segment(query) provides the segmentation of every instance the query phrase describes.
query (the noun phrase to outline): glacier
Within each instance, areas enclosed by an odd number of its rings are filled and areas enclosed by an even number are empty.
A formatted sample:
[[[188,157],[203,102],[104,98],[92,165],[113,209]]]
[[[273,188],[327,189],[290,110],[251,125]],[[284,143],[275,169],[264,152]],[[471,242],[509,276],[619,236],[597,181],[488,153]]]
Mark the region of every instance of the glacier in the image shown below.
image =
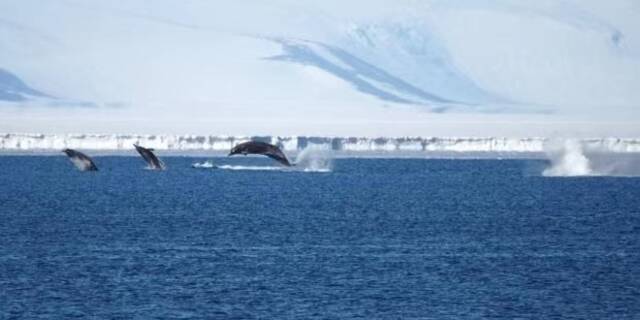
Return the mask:
[[[307,2],[278,0],[267,3],[156,0],[151,6],[147,1],[49,1],[26,0],[0,2],[0,131],[62,133],[76,132],[117,134],[122,132],[251,135],[367,137],[384,136],[523,136],[640,137],[640,89],[640,6],[637,0],[551,0],[529,1],[497,0],[367,0]],[[50,97],[34,96],[32,89]]]
[[[26,0],[14,3],[0,3],[0,67],[11,71],[40,90],[51,95],[101,103],[122,103],[137,107],[152,107],[154,102],[237,101],[245,104],[259,98],[290,99],[300,103],[312,101],[314,90],[320,90],[335,103],[347,98],[377,106],[389,102],[424,105],[435,110],[451,102],[459,102],[473,110],[493,104],[506,104],[507,109],[535,105],[557,106],[587,104],[593,107],[606,103],[617,106],[635,106],[640,97],[634,85],[638,79],[640,49],[639,10],[634,0],[598,1],[567,0],[526,2],[499,0],[352,1],[348,4],[336,0],[304,4],[291,0],[279,0],[269,4],[197,2],[184,3],[162,0],[151,5],[141,0],[112,3],[97,0],[52,2]],[[345,86],[338,89],[299,74],[303,68],[313,68]]]
[[[57,151],[67,148],[104,151],[118,151],[133,150],[133,144],[139,144],[158,150],[182,152],[198,151],[227,152],[236,144],[250,140],[258,140],[268,142],[279,146],[288,152],[300,152],[311,147],[315,150],[323,150],[342,153],[375,153],[390,154],[471,153],[544,153],[553,139],[538,137],[519,138],[497,137],[334,137],[308,136],[234,136],[212,135],[151,135],[117,134],[0,134],[0,152]],[[617,153],[640,153],[640,139],[628,138],[587,138],[578,141],[586,151]]]

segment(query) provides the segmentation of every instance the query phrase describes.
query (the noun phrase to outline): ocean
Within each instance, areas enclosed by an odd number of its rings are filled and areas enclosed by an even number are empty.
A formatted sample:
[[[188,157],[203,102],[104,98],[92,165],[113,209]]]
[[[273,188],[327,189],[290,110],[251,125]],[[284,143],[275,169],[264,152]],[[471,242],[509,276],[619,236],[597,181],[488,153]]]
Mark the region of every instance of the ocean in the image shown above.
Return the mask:
[[[97,172],[78,172],[66,157],[61,156],[0,156],[0,319],[355,319],[640,319],[640,179],[631,177],[546,177],[541,174],[547,165],[545,160],[337,158],[321,167],[282,169],[266,158],[162,157],[169,170],[159,172],[148,170],[138,156],[96,156]]]

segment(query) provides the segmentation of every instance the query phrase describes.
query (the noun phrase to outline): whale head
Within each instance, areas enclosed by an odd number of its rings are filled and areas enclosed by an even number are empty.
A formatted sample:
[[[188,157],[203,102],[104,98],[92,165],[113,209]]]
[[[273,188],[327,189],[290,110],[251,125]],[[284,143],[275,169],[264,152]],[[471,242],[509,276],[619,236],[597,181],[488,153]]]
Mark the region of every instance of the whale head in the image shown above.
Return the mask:
[[[229,153],[228,156],[230,156],[241,153],[239,146],[239,145],[235,146],[234,146]]]

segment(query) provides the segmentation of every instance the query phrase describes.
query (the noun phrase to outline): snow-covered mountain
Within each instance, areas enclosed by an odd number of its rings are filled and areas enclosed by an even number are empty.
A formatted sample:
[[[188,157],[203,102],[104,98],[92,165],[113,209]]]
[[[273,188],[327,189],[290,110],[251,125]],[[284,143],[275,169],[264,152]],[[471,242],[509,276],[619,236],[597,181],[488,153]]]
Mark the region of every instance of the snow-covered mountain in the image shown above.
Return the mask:
[[[72,0],[50,1],[25,0],[0,2],[0,67],[7,76],[0,77],[0,125],[31,132],[56,131],[33,119],[51,118],[66,128],[89,132],[106,121],[128,124],[108,131],[151,132],[149,124],[162,122],[167,131],[189,132],[188,127],[209,118],[212,126],[241,129],[246,119],[276,124],[287,118],[296,131],[299,126],[311,129],[318,118],[352,123],[388,121],[397,124],[410,119],[424,122],[426,127],[439,120],[425,113],[484,113],[499,123],[502,114],[519,115],[524,126],[530,114],[559,115],[555,123],[573,119],[580,123],[638,121],[640,96],[640,6],[636,0],[546,0],[525,2],[512,0],[403,0],[345,1],[331,0],[312,3],[289,0],[277,0],[266,3],[203,1],[82,1]],[[20,83],[53,97],[65,97],[56,103],[6,89],[7,83]],[[48,106],[75,105],[97,106],[95,113],[60,108],[46,112]],[[499,134],[492,125],[486,125],[489,135]],[[455,134],[460,124],[451,123],[451,134]],[[564,124],[555,124],[549,130],[563,130]]]
[[[5,70],[0,69],[0,100],[5,101],[23,101],[29,99],[33,97],[42,97],[46,95],[26,85],[23,81],[13,74]]]
[[[34,105],[38,106],[59,107],[93,107],[94,105],[89,102],[73,101],[73,100],[57,98],[32,88],[17,76],[6,70],[0,69],[0,102],[18,103],[24,106]]]

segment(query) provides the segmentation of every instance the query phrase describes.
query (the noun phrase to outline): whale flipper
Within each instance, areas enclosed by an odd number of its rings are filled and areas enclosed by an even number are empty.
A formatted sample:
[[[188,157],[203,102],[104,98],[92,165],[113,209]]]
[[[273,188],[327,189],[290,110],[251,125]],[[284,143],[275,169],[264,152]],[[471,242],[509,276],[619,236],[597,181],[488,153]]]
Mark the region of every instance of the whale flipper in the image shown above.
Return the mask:
[[[165,170],[166,168],[165,164],[152,152],[155,149],[145,148],[136,144],[133,145],[135,146],[136,150],[143,158],[148,164],[150,169],[155,170]]]
[[[229,156],[237,154],[257,154],[264,155],[288,167],[293,165],[289,161],[285,155],[277,146],[267,143],[259,141],[249,141],[237,145],[230,150]]]
[[[90,157],[83,153],[72,149],[66,149],[62,150],[69,158],[72,163],[81,171],[98,171],[98,168]]]

